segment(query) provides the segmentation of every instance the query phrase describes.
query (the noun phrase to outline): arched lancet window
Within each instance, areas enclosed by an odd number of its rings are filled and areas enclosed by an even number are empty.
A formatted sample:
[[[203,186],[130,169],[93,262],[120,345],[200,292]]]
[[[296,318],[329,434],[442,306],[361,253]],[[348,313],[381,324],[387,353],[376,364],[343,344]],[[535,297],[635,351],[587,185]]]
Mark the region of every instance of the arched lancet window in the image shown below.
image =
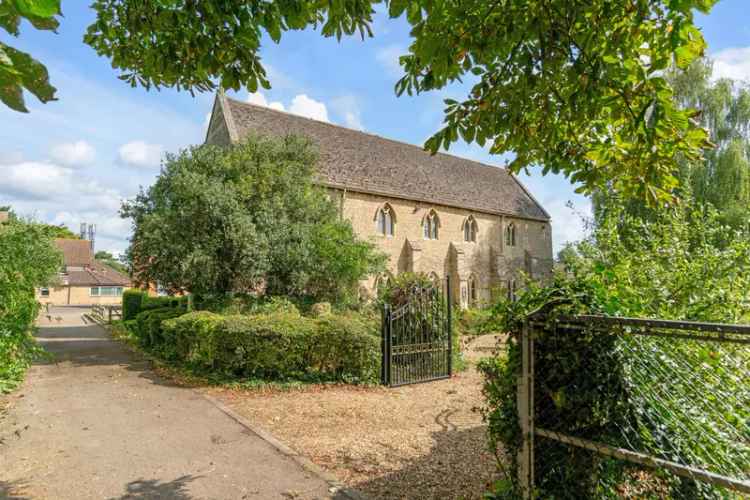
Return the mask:
[[[468,280],[467,284],[468,292],[468,306],[473,307],[477,305],[478,292],[477,289],[477,281],[475,276],[471,275]]]
[[[395,232],[395,214],[390,205],[386,204],[380,208],[376,214],[376,231],[380,234],[386,236],[393,236]]]
[[[511,247],[516,245],[516,228],[515,224],[511,223],[506,227],[505,235],[506,237],[506,245]]]
[[[425,216],[423,220],[423,234],[425,239],[431,239],[438,240],[438,229],[440,224],[439,219],[435,210],[430,210]]]
[[[477,235],[478,231],[478,226],[473,216],[469,216],[464,222],[464,228],[463,226],[464,234],[464,240],[467,242],[476,242]]]

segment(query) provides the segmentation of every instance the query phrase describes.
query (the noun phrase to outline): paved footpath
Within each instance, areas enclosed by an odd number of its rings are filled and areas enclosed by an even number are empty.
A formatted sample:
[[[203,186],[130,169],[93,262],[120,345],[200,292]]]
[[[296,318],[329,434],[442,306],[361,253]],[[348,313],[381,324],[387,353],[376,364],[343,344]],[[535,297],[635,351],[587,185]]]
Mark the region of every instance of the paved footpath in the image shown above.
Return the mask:
[[[140,359],[108,336],[100,326],[83,324],[80,310],[71,309],[40,320],[39,341],[56,356],[55,361],[33,366],[22,388],[13,397],[10,411],[0,422],[0,498],[29,499],[298,499],[330,498],[329,485],[320,477],[303,469],[299,464],[238,423],[196,392],[173,385],[149,370],[148,362]]]

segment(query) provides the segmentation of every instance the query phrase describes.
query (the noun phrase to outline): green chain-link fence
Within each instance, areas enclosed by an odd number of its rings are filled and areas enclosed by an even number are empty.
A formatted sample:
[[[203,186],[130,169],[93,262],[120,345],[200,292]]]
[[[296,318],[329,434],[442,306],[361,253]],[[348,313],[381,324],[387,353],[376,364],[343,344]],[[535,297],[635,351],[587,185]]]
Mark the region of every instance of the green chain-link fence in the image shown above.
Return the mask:
[[[553,317],[537,316],[526,323],[521,340],[522,368],[518,401],[523,444],[519,459],[521,489],[530,497],[541,491],[555,491],[557,496],[575,498],[584,490],[587,496],[639,498],[747,498],[750,493],[750,326],[589,316]]]

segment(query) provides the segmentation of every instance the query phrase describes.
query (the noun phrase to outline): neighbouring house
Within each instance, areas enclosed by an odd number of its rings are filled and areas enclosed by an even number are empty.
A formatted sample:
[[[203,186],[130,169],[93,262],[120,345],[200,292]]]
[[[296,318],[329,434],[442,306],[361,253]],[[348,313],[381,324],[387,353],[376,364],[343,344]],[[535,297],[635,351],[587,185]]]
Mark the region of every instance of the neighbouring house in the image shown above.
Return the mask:
[[[63,253],[63,268],[59,275],[58,282],[52,286],[37,289],[36,294],[37,300],[43,304],[60,305],[112,305],[121,303],[123,291],[131,286],[130,279],[106,265],[94,259],[90,241],[74,239],[54,239],[55,246]]]
[[[7,211],[0,211],[0,225],[9,221],[9,212]]]
[[[431,155],[420,147],[367,133],[231,99],[219,92],[215,100],[205,142],[216,145],[227,145],[241,141],[249,134],[300,135],[309,137],[319,147],[318,183],[329,189],[333,199],[339,204],[342,216],[348,218],[359,236],[372,241],[389,256],[388,273],[382,276],[373,276],[363,283],[361,292],[372,295],[379,285],[390,276],[403,272],[422,272],[437,280],[449,274],[455,296],[462,307],[476,306],[491,300],[493,293],[506,293],[512,297],[520,283],[522,272],[535,279],[544,279],[551,274],[553,264],[550,216],[518,179],[505,169],[442,153]]]

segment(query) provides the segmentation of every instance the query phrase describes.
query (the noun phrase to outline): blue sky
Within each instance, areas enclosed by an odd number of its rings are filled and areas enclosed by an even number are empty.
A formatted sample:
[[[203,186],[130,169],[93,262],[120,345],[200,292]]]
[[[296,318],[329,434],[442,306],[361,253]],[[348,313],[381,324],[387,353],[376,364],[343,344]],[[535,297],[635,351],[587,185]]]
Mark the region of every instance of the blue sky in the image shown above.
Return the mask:
[[[121,200],[136,195],[139,186],[148,186],[158,174],[160,158],[166,152],[202,142],[213,95],[134,89],[119,80],[107,61],[81,42],[86,27],[93,19],[93,14],[83,2],[63,1],[64,17],[58,34],[37,31],[25,24],[19,39],[12,39],[0,30],[0,39],[30,53],[47,65],[60,100],[44,105],[27,95],[30,114],[22,115],[0,105],[0,205],[11,204],[21,214],[56,223],[64,223],[75,230],[81,221],[98,224],[97,249],[119,252],[126,248],[130,226],[117,215]],[[397,60],[409,44],[407,24],[379,14],[374,25],[375,38],[326,39],[311,30],[285,34],[279,46],[266,39],[261,53],[274,88],[254,97],[240,91],[235,97],[276,107],[419,145],[441,126],[443,98],[462,98],[464,89],[455,87],[417,97],[396,97],[392,88],[399,75]],[[699,16],[698,22],[706,36],[718,75],[750,80],[750,18],[747,14],[747,0],[721,0],[709,16]],[[533,169],[530,176],[522,175],[522,180],[552,215],[554,248],[583,236],[581,216],[590,213],[590,201],[575,193],[569,182],[560,176],[543,176]],[[489,155],[476,146],[456,143],[449,152],[500,166],[506,159]],[[571,200],[574,209],[565,206]]]

